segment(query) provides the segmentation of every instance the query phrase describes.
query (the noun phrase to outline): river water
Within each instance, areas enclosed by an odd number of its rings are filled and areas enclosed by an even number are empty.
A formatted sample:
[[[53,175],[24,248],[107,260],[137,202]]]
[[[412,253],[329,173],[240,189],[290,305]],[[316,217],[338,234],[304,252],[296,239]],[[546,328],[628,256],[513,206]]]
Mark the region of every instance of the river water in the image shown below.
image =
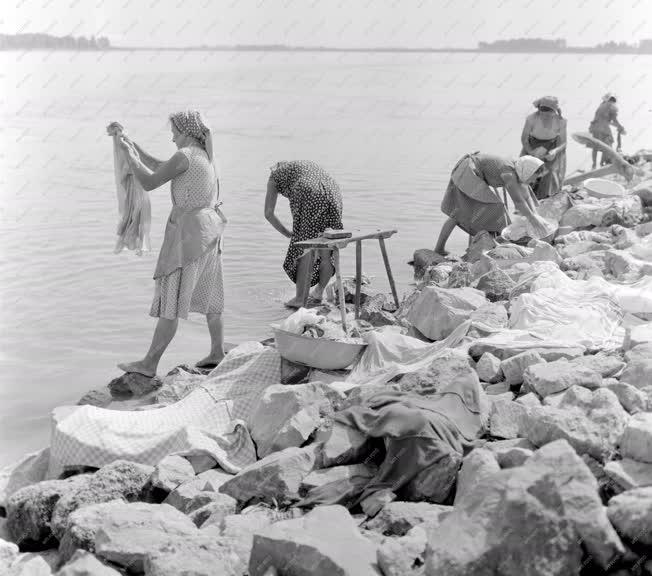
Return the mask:
[[[270,337],[269,324],[287,314],[281,303],[292,295],[293,287],[281,269],[287,242],[263,218],[263,202],[269,169],[277,160],[314,159],[335,177],[343,190],[346,227],[395,227],[400,231],[387,244],[400,292],[410,289],[411,268],[406,264],[416,247],[432,247],[443,219],[438,207],[452,167],[462,154],[479,150],[504,155],[518,154],[523,121],[536,97],[551,92],[559,97],[571,131],[585,131],[602,94],[610,89],[620,95],[621,121],[628,129],[623,148],[630,153],[652,141],[651,111],[646,95],[652,92],[651,56],[554,55],[238,52],[96,52],[0,52],[2,70],[0,227],[0,304],[0,466],[48,443],[51,408],[76,401],[87,390],[102,386],[120,374],[116,362],[140,358],[148,348],[155,320],[147,316],[153,292],[152,275],[170,205],[169,186],[152,192],[152,252],[141,257],[129,252],[113,254],[117,213],[110,138],[104,132],[109,120],[121,121],[132,138],[157,157],[168,158],[175,150],[167,122],[169,112],[188,107],[200,108],[213,126],[222,179],[224,207],[230,221],[225,239],[226,340],[233,343]],[[162,361],[161,373],[179,363],[195,361],[207,353],[209,340],[204,318],[197,317],[181,323],[177,336]],[[378,247],[365,248],[364,271],[380,289],[388,289]],[[589,152],[573,142],[569,146],[569,169],[588,167]],[[344,273],[353,274],[353,249],[343,253]],[[462,251],[467,238],[455,232],[449,247]],[[286,201],[280,200],[281,217],[290,222]]]

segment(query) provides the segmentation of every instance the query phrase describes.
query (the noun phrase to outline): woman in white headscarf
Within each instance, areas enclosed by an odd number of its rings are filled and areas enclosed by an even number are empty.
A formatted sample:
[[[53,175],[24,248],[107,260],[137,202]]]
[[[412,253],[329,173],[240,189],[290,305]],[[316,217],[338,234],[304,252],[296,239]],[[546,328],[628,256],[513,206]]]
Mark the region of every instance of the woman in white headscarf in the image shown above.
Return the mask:
[[[187,318],[190,311],[206,315],[211,339],[210,355],[197,363],[198,367],[214,368],[224,357],[222,315],[224,304],[221,251],[221,238],[226,220],[216,204],[219,191],[219,185],[213,159],[212,134],[197,110],[186,110],[170,115],[172,140],[177,146],[177,152],[166,162],[155,160],[125,136],[121,142],[136,177],[145,190],[150,191],[171,181],[172,210],[166,226],[164,238],[154,275],[155,283],[155,294],[149,315],[159,318],[150,348],[143,359],[133,362],[117,364],[120,369],[151,377],[155,376],[160,359],[176,332],[179,318]]]
[[[435,249],[438,254],[446,255],[446,243],[454,228],[458,226],[472,237],[482,231],[498,234],[510,223],[506,206],[495,188],[503,188],[509,193],[519,214],[527,218],[531,226],[532,234],[538,238],[543,238],[550,234],[549,225],[538,215],[536,201],[529,186],[540,174],[544,165],[543,160],[527,155],[512,160],[489,154],[476,153],[465,155],[454,168],[440,209],[449,217],[442,227]]]

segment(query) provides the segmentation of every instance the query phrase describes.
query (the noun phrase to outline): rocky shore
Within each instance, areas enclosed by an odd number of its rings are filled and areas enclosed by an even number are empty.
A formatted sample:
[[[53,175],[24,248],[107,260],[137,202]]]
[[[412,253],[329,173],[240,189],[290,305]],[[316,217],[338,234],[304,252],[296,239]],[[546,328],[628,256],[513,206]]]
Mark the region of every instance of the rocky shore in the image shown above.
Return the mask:
[[[625,198],[595,198],[573,187],[542,203],[541,212],[560,227],[553,241],[501,245],[484,233],[474,238],[462,260],[418,249],[414,258],[415,289],[395,311],[390,297],[363,286],[362,322],[370,328],[399,331],[421,342],[438,342],[464,327],[463,337],[425,368],[395,376],[383,388],[429,397],[453,381],[464,381],[481,389],[484,428],[469,450],[451,454],[408,499],[387,488],[359,506],[301,504],[318,490],[354,493],[374,476],[383,457],[383,445],[332,418],[343,410],[364,404],[379,385],[343,385],[349,372],[318,371],[280,359],[280,381],[268,382],[254,404],[247,422],[258,460],[235,474],[228,473],[208,454],[165,454],[153,464],[118,459],[101,467],[69,466],[58,477],[44,480],[51,456],[49,447],[4,472],[1,480],[0,575],[63,576],[137,574],[152,576],[382,575],[387,576],[529,575],[533,576],[652,575],[652,164],[641,163]],[[152,411],[178,403],[211,378],[211,373],[181,365],[161,379],[127,374],[84,396],[79,403],[119,410]]]

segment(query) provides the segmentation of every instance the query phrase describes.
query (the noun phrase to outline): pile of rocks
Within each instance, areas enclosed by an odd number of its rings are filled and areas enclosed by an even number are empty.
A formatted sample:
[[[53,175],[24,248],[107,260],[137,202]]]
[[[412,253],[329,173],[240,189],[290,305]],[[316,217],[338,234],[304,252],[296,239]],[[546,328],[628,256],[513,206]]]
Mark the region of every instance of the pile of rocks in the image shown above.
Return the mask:
[[[382,575],[386,576],[433,575],[652,575],[652,317],[628,318],[629,330],[621,348],[590,349],[565,343],[541,346],[491,345],[485,336],[508,328],[513,300],[529,289],[518,282],[534,261],[549,260],[574,281],[599,276],[609,280],[636,281],[650,272],[640,249],[652,231],[646,215],[652,199],[642,184],[637,195],[618,202],[570,201],[566,193],[545,202],[544,208],[566,228],[553,245],[535,242],[528,246],[497,245],[484,234],[474,239],[463,262],[417,251],[414,261],[418,287],[395,312],[385,295],[366,294],[361,319],[375,326],[395,325],[422,340],[442,340],[468,320],[471,327],[464,342],[421,370],[400,376],[381,389],[391,388],[428,396],[456,378],[480,380],[486,396],[486,434],[445,470],[450,491],[440,500],[415,492],[410,502],[400,501],[389,489],[378,495],[380,511],[372,516],[364,505],[350,512],[342,506],[296,507],[315,490],[330,488],[339,493],[356,492],[373,477],[383,456],[383,447],[356,430],[332,421],[336,412],[362,402],[379,387],[354,387],[344,391],[327,383],[344,379],[345,373],[330,374],[283,362],[283,382],[267,387],[249,421],[259,460],[234,476],[219,469],[210,457],[167,455],[155,467],[119,460],[97,470],[74,470],[65,478],[38,482],[15,491],[5,503],[0,544],[0,573],[73,576],[82,574],[211,575]],[[148,410],[179,401],[206,377],[187,368],[150,382],[128,377],[112,382],[108,391],[87,396],[85,401],[103,405],[121,399]]]

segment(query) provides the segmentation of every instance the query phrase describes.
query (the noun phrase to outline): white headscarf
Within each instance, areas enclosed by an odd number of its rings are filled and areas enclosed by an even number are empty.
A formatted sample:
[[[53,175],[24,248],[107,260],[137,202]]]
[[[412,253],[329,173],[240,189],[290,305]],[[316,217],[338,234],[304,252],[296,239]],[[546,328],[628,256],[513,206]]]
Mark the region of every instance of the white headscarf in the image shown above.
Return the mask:
[[[515,165],[515,170],[520,182],[524,183],[545,163],[541,160],[533,156],[525,155],[516,159],[514,163]]]

